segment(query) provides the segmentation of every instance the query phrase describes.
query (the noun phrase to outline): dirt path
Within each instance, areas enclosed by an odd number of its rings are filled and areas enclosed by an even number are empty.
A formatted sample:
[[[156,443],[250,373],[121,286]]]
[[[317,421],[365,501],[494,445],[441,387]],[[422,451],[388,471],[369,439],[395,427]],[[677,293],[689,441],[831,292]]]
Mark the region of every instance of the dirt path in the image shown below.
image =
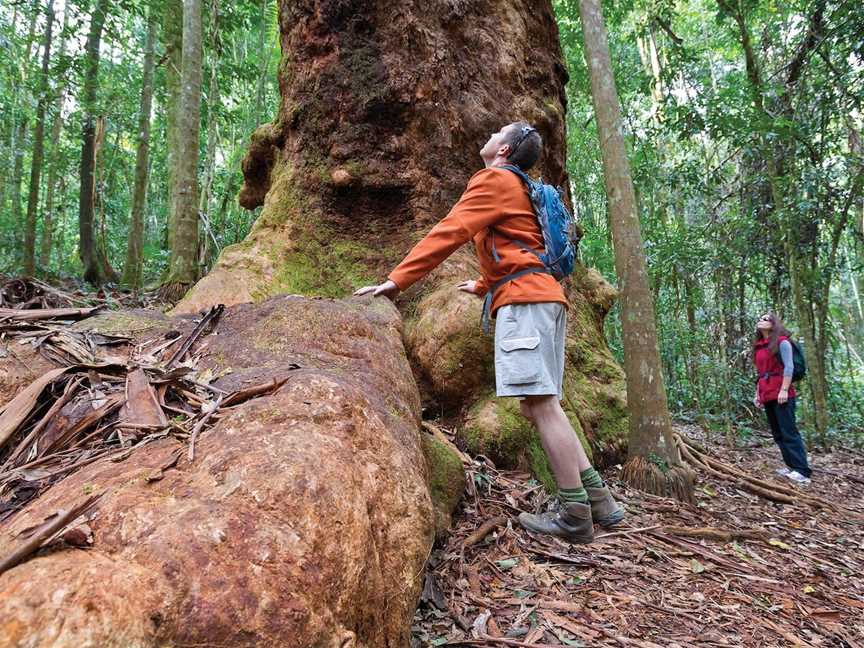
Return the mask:
[[[610,533],[599,529],[594,544],[578,546],[527,534],[515,522],[516,509],[543,506],[543,492],[524,474],[498,471],[477,461],[468,467],[474,492],[467,497],[447,545],[436,549],[427,574],[423,600],[415,618],[412,646],[633,646],[637,647],[720,646],[864,646],[864,455],[848,452],[814,456],[814,477],[807,493],[844,506],[840,512],[767,501],[701,471],[694,507],[627,489],[615,480],[617,469],[606,474],[630,514],[623,525]],[[787,481],[773,474],[779,463],[779,453],[769,439],[755,439],[759,446],[733,450],[707,442],[700,430],[691,427],[678,430],[705,446],[709,453],[766,480]],[[485,522],[502,515],[504,524],[475,544],[465,541]]]

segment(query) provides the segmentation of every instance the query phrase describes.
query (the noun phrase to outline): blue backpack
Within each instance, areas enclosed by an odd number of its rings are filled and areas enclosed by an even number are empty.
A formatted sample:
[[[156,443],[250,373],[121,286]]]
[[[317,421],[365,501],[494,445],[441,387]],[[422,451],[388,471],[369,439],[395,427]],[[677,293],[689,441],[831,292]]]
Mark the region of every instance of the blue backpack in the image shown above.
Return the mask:
[[[489,333],[489,319],[492,297],[495,291],[506,283],[522,276],[533,273],[542,273],[549,274],[559,281],[572,273],[575,267],[577,243],[575,220],[564,204],[560,189],[532,179],[517,166],[508,165],[501,167],[518,175],[525,184],[536,217],[544,239],[544,251],[540,253],[521,241],[509,238],[492,228],[492,254],[495,261],[500,262],[495,243],[495,239],[498,235],[512,242],[519,247],[535,255],[542,261],[544,268],[532,267],[509,274],[491,286],[485,297],[482,316],[482,325],[485,333]]]

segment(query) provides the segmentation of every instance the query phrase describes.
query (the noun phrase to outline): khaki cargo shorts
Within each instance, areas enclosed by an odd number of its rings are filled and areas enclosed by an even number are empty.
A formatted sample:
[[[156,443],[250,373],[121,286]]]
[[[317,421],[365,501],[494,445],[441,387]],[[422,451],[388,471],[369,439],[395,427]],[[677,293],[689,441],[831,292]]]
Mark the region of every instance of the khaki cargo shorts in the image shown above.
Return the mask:
[[[544,303],[512,304],[503,306],[497,310],[495,330],[495,360],[496,392],[498,397],[519,397],[533,395],[557,395],[559,399],[563,398],[564,345],[566,326],[566,308],[562,303],[548,302]]]

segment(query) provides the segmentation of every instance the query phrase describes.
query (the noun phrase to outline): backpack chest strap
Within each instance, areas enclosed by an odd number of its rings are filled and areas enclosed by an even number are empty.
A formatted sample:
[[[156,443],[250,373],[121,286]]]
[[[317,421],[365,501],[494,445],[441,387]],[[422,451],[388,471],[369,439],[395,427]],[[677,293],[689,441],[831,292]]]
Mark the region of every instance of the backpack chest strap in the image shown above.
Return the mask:
[[[508,275],[491,285],[484,299],[483,308],[481,315],[481,323],[484,333],[488,334],[490,331],[489,321],[490,317],[492,300],[495,291],[505,284],[516,279],[529,274],[541,273],[544,274],[552,274],[547,268],[527,268]]]
[[[508,237],[493,227],[489,227],[489,231],[492,239],[492,253],[493,259],[496,263],[500,263],[501,259],[497,251],[496,241],[496,237],[500,236],[514,244],[523,250],[529,252],[542,261],[541,253],[522,241]]]

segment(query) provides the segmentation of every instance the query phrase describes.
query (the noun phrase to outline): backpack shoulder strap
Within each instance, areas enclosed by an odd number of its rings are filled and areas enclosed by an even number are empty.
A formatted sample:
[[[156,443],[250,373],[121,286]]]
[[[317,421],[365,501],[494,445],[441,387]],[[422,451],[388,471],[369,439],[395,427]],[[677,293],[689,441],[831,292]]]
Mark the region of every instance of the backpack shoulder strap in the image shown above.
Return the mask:
[[[530,186],[533,182],[530,178],[522,169],[515,165],[502,165],[500,168],[506,169],[514,173],[521,178],[526,185]]]

